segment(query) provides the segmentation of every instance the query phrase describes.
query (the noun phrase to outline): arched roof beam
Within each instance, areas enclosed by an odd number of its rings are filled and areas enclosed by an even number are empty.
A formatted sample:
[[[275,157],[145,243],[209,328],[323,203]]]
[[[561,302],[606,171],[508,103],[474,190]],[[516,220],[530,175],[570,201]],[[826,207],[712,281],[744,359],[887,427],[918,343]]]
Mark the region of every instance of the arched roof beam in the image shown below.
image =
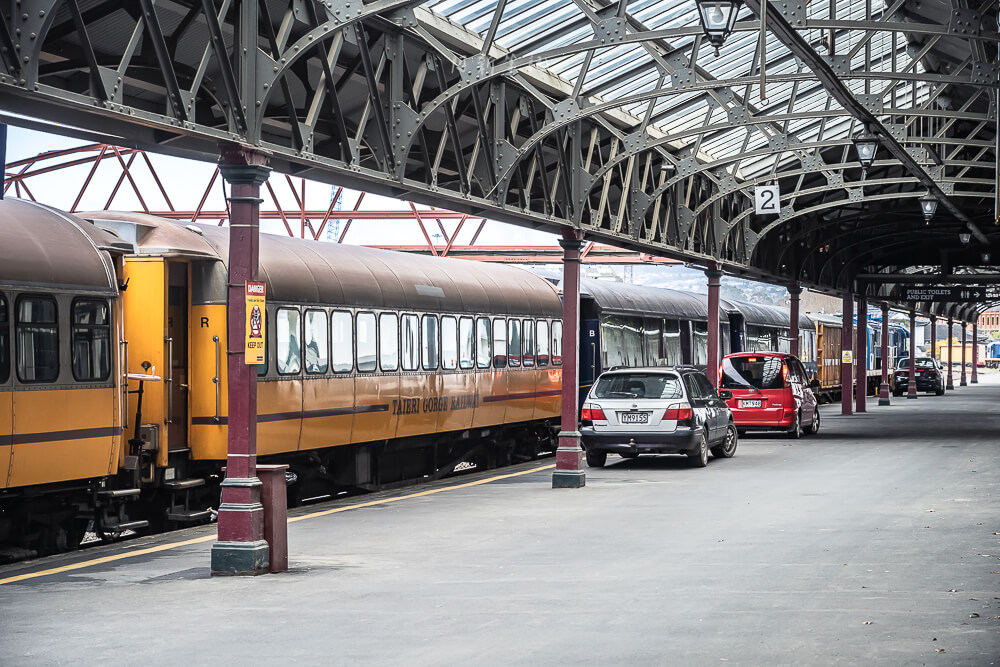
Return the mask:
[[[791,51],[801,58],[845,109],[881,136],[881,145],[899,159],[909,171],[919,179],[938,200],[939,204],[964,223],[967,229],[982,243],[988,245],[988,239],[975,223],[944,193],[931,176],[923,168],[887,130],[878,118],[862,105],[829,65],[818,55],[806,41],[781,15],[777,14],[770,20],[770,31]],[[761,10],[761,0],[746,0],[747,5],[759,17]]]

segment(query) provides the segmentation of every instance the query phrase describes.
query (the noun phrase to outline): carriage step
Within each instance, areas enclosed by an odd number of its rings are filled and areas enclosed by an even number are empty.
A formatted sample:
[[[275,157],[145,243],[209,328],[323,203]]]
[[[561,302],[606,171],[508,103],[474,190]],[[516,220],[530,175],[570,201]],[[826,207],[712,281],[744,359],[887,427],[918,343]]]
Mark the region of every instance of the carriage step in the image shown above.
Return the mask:
[[[141,490],[137,488],[133,489],[111,489],[98,491],[98,497],[108,499],[116,499],[140,496]]]
[[[200,478],[188,478],[190,479],[166,481],[162,483],[163,488],[173,491],[182,491],[199,487],[205,485],[205,480]]]
[[[139,520],[105,525],[102,528],[104,532],[123,532],[129,530],[133,531],[148,527],[149,523],[145,520]]]
[[[194,522],[204,520],[209,518],[211,514],[210,510],[183,510],[182,508],[176,511],[168,511],[167,515],[167,519],[171,521],[184,522]]]

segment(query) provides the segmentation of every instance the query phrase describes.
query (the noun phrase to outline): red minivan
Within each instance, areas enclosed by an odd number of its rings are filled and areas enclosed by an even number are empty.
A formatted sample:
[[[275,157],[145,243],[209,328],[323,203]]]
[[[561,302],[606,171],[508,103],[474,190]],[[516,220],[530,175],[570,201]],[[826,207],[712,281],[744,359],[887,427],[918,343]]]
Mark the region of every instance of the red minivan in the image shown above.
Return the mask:
[[[720,381],[719,388],[731,391],[733,397],[726,401],[731,410],[735,425],[740,433],[751,431],[782,431],[797,439],[803,431],[814,434],[819,431],[820,421],[818,403],[811,388],[819,383],[811,384],[799,359],[789,354],[774,352],[745,352],[726,355],[719,370]]]

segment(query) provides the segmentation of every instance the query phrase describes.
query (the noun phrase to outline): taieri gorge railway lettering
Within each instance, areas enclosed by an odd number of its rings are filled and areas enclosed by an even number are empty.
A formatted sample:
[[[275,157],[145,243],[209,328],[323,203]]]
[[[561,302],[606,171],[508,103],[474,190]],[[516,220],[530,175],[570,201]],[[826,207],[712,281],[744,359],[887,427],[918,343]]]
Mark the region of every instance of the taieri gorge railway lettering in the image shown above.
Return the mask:
[[[422,413],[431,413],[470,409],[478,407],[480,402],[478,394],[466,394],[457,396],[451,396],[397,399],[392,400],[392,415],[406,415]]]

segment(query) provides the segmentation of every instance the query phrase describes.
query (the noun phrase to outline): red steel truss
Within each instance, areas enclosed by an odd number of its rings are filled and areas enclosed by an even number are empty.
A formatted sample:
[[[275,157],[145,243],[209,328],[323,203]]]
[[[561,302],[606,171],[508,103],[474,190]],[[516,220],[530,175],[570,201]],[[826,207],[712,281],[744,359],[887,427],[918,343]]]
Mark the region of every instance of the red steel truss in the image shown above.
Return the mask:
[[[291,237],[319,240],[333,223],[339,226],[336,242],[343,243],[355,221],[413,221],[426,241],[421,245],[378,245],[373,247],[438,256],[451,256],[483,261],[517,263],[562,263],[563,252],[554,239],[552,245],[513,246],[479,245],[477,241],[487,223],[487,219],[435,208],[420,208],[408,202],[408,209],[392,210],[362,208],[366,194],[361,192],[351,210],[336,210],[344,188],[337,188],[327,208],[308,208],[306,195],[309,180],[284,174],[274,174],[265,184],[266,196],[260,212],[261,220],[280,220],[285,231]],[[33,157],[8,163],[4,170],[3,195],[50,203],[40,177],[60,173],[60,190],[75,193],[69,212],[76,212],[102,166],[104,179],[111,169],[114,183],[102,208],[111,209],[124,188],[132,193],[138,201],[142,212],[166,218],[191,222],[215,222],[221,226],[228,222],[229,210],[217,206],[225,203],[220,190],[219,168],[215,168],[200,194],[195,209],[178,208],[172,203],[182,199],[176,191],[172,200],[166,186],[170,181],[162,177],[145,151],[106,144],[91,144],[74,148],[46,152]],[[593,264],[675,263],[670,260],[590,242],[581,251],[582,261]],[[475,226],[475,231],[467,244],[456,244],[457,237],[466,225]],[[141,183],[140,169],[155,183],[155,193]],[[454,223],[451,233],[446,228],[445,221]],[[83,165],[90,166],[87,170],[72,170]],[[162,200],[162,204],[148,205],[155,199]],[[433,223],[438,232],[427,231]],[[312,182],[313,187],[329,187]]]

